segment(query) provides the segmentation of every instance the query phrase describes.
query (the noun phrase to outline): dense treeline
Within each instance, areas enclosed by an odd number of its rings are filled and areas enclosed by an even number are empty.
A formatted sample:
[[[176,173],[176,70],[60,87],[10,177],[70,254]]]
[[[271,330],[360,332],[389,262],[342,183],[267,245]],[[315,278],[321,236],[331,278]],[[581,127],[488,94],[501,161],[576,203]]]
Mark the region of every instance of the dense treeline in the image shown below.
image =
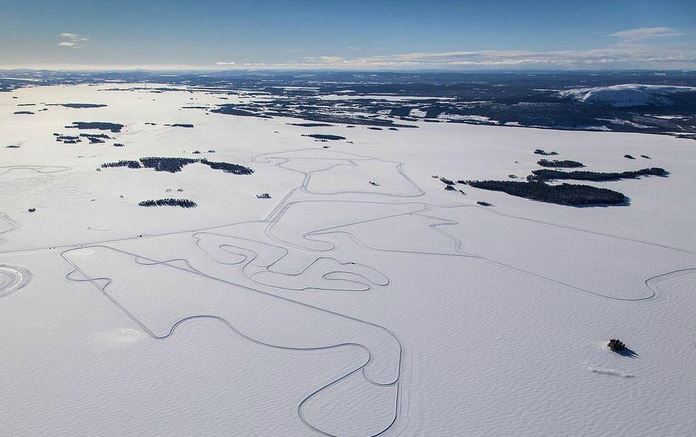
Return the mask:
[[[139,206],[149,207],[162,206],[177,206],[185,208],[192,208],[197,206],[197,204],[191,200],[185,199],[163,198],[165,199],[149,200],[139,202]]]
[[[304,134],[303,136],[309,137],[320,140],[342,140],[346,139],[345,137],[337,135],[325,134]]]
[[[173,173],[181,171],[184,166],[198,161],[197,159],[185,158],[175,158],[153,157],[146,157],[139,160],[145,168],[152,168],[156,171],[165,171]]]
[[[72,123],[74,124],[64,127],[69,128],[76,128],[82,130],[108,130],[114,133],[119,133],[124,126],[123,124],[107,122],[83,122],[78,121]]]
[[[570,160],[553,160],[541,159],[536,163],[543,167],[569,168],[580,168],[585,166],[581,162]]]
[[[81,137],[92,138],[106,139],[110,139],[112,138],[105,134],[96,134],[86,133],[82,133],[78,135]]]
[[[159,157],[144,157],[137,161],[124,160],[120,161],[102,164],[102,167],[106,167],[151,168],[157,171],[164,171],[174,173],[181,171],[186,165],[198,162],[206,165],[215,170],[221,170],[225,172],[240,175],[247,175],[255,173],[253,169],[241,165],[224,162],[216,162],[205,159],[181,158]]]
[[[115,167],[120,167],[137,168],[141,168],[141,164],[137,161],[129,160],[121,160],[116,162],[105,163],[100,166],[104,168]]]
[[[98,108],[107,107],[107,105],[106,104],[102,104],[80,103],[60,103],[58,104],[49,104],[46,106],[60,106],[68,108],[78,109],[93,108]]]
[[[200,162],[206,165],[215,170],[222,170],[227,173],[231,173],[239,175],[246,175],[251,174],[255,171],[250,168],[241,165],[223,162],[218,162],[210,161],[204,158]]]
[[[536,154],[546,156],[551,156],[558,155],[558,153],[554,151],[552,151],[548,152],[542,149],[535,149],[534,154]]]
[[[57,142],[61,142],[65,144],[76,144],[82,142],[81,138],[77,136],[54,134],[55,138]]]
[[[247,116],[263,118],[272,118],[271,116],[261,113],[253,111],[246,109],[242,109],[237,106],[239,105],[231,104],[224,104],[213,110],[210,112],[230,115],[241,116]]]
[[[532,170],[533,175],[528,178],[530,180],[544,181],[549,180],[568,180],[566,179],[576,180],[602,182],[607,181],[615,181],[623,179],[634,179],[643,176],[656,176],[665,177],[669,174],[665,169],[657,167],[646,168],[635,171],[613,172],[572,171],[566,172],[549,169]]]
[[[612,190],[584,185],[567,184],[557,185],[549,185],[543,182],[535,181],[528,182],[487,180],[485,181],[469,181],[468,184],[473,187],[488,190],[504,192],[508,194],[533,200],[564,205],[575,206],[614,205],[626,204],[628,198],[621,193]]]
[[[332,124],[324,123],[316,123],[309,122],[305,123],[286,123],[286,124],[294,126],[305,127],[328,127],[333,126]]]

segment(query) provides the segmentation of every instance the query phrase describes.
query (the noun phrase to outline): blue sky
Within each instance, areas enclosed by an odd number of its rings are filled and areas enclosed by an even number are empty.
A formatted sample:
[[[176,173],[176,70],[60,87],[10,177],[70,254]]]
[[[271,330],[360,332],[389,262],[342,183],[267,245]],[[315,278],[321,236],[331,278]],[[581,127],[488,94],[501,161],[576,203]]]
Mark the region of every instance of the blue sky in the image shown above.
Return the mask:
[[[388,0],[354,1],[176,0],[75,0],[65,1],[0,0],[0,68],[198,68],[202,69],[239,68],[304,68],[392,70],[409,69],[557,69],[660,68],[692,69],[696,68],[696,1],[611,1],[558,0],[554,1],[492,1]]]

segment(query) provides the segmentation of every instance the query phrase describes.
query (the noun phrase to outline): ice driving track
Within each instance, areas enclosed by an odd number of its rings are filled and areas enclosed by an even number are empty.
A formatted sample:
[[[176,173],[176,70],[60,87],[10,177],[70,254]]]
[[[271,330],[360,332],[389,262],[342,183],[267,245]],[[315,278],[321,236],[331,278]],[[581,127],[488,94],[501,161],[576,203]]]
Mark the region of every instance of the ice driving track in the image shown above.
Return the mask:
[[[61,249],[60,255],[72,268],[66,275],[66,280],[91,283],[95,287],[154,340],[164,340],[174,335],[179,326],[193,320],[208,319],[220,322],[237,334],[255,344],[282,350],[328,350],[346,347],[358,347],[366,352],[367,357],[363,363],[306,395],[297,406],[298,418],[311,430],[324,435],[333,435],[311,423],[304,413],[306,404],[320,393],[358,373],[369,383],[379,387],[393,387],[395,391],[395,402],[392,414],[382,430],[370,435],[377,436],[389,431],[399,418],[404,347],[396,334],[383,326],[207,274],[197,269],[185,258],[158,260],[109,246],[106,244],[189,233],[200,249],[218,263],[238,266],[245,277],[255,284],[277,288],[281,287],[257,281],[255,276],[264,271],[290,276],[302,275],[317,264],[326,261],[334,263],[339,269],[324,272],[321,277],[327,281],[337,277],[343,281],[347,275],[353,275],[347,281],[361,285],[356,291],[368,291],[374,285],[389,285],[390,279],[373,267],[353,262],[347,262],[325,255],[319,256],[298,271],[285,273],[273,271],[273,267],[283,259],[290,256],[290,247],[307,252],[333,252],[337,247],[335,243],[317,237],[333,234],[343,234],[361,247],[370,250],[396,253],[462,257],[491,263],[499,267],[543,280],[573,291],[616,301],[646,301],[657,295],[653,282],[670,275],[695,269],[681,269],[648,278],[644,282],[650,294],[640,298],[621,298],[582,288],[504,263],[494,259],[463,251],[461,240],[444,229],[459,222],[431,213],[434,208],[474,208],[512,220],[519,220],[577,231],[598,236],[672,250],[691,255],[696,253],[679,248],[506,214],[471,204],[434,205],[414,200],[425,195],[425,191],[405,173],[403,162],[385,161],[365,156],[342,153],[346,158],[335,157],[323,158],[286,155],[305,152],[320,153],[323,149],[300,149],[280,153],[262,154],[253,158],[254,162],[274,165],[280,169],[301,174],[303,178],[300,185],[290,190],[262,221],[239,222],[210,227],[148,235],[143,239],[139,237],[128,237],[57,246],[30,248],[0,252],[5,255],[26,252]],[[234,321],[215,314],[195,314],[174,322],[167,334],[158,335],[108,291],[113,281],[110,277],[90,277],[70,257],[71,253],[85,248],[101,248],[132,257],[136,264],[149,266],[162,265],[262,295],[333,317],[376,329],[390,335],[398,345],[397,376],[389,381],[374,381],[366,372],[366,367],[373,362],[374,354],[365,343],[357,342],[337,342],[317,347],[297,347],[275,344],[255,338],[253,333],[246,332],[236,327]],[[299,236],[301,241],[325,243],[328,247],[311,249],[289,241],[277,233],[276,227],[290,209],[319,204],[324,205],[338,204],[353,206],[412,206],[411,210],[302,232]],[[434,221],[427,227],[445,236],[452,245],[440,251],[422,251],[378,248],[370,245],[345,229],[353,225],[365,224],[403,216],[420,216]],[[327,171],[342,165],[356,166],[367,159],[394,166],[398,174],[413,190],[407,194],[397,194],[374,191],[340,191],[316,192],[309,189],[313,173]],[[0,298],[24,286],[32,276],[22,267],[0,264]],[[266,241],[225,233],[222,229],[246,224],[263,224]],[[203,237],[223,240],[215,248],[242,257],[239,261],[226,263],[217,259],[199,243]],[[304,171],[288,167],[291,161],[305,159],[335,161],[346,161],[314,171]],[[263,245],[283,253],[271,262],[254,264],[262,254],[245,245],[245,241],[254,246]],[[384,281],[376,283],[369,278],[353,271],[351,266],[369,269],[384,277]],[[308,286],[286,288],[299,291],[311,289],[342,291],[338,289]],[[9,232],[17,228],[17,224],[4,214],[0,214],[0,219],[10,224],[10,229],[1,232]],[[344,199],[349,195],[368,196],[369,200]],[[302,193],[309,200],[293,200],[294,195]],[[39,166],[22,166],[21,168],[39,172]],[[0,175],[19,168],[0,168]],[[236,244],[224,243],[224,239],[235,239]],[[249,273],[250,265],[262,269]]]
[[[403,347],[397,336],[391,331],[381,326],[349,316],[258,290],[208,275],[192,267],[187,260],[175,259],[164,261],[159,261],[136,254],[107,246],[99,246],[91,245],[90,248],[101,247],[134,257],[134,261],[139,264],[148,265],[163,264],[182,271],[196,274],[209,279],[245,289],[250,292],[263,294],[296,305],[358,323],[368,325],[385,332],[395,340],[399,349],[397,378],[393,381],[385,383],[374,381],[365,373],[365,369],[373,360],[373,354],[364,344],[353,342],[336,343],[320,347],[299,347],[283,346],[261,341],[235,327],[233,323],[220,316],[209,314],[202,314],[186,317],[175,322],[167,334],[158,336],[108,292],[108,286],[112,283],[112,279],[108,277],[92,278],[82,271],[69,257],[69,253],[80,249],[71,249],[65,250],[59,255],[74,268],[65,275],[67,280],[81,282],[89,282],[99,290],[115,305],[155,340],[164,340],[172,336],[179,326],[189,321],[200,319],[210,319],[218,321],[224,324],[240,336],[256,344],[282,350],[328,350],[352,346],[359,347],[367,353],[367,359],[360,365],[347,373],[316,389],[306,396],[298,405],[297,410],[299,418],[306,426],[319,433],[326,435],[332,435],[312,425],[305,417],[303,411],[304,405],[319,393],[359,372],[370,383],[380,387],[394,386],[396,390],[394,412],[393,417],[387,426],[381,431],[371,435],[378,436],[387,431],[397,421],[400,392],[399,376],[402,369]],[[179,267],[175,262],[183,262],[187,268]],[[80,273],[82,278],[73,277],[74,273]],[[104,285],[100,286],[98,281],[105,281]]]
[[[300,277],[321,261],[332,261],[341,266],[347,266],[342,270],[333,270],[324,272],[320,278],[330,281],[335,280],[332,276],[343,274],[356,278],[353,280],[341,278],[341,280],[354,283],[363,286],[358,289],[352,289],[348,291],[367,291],[372,289],[372,285],[386,286],[391,282],[385,274],[372,267],[354,262],[342,262],[332,257],[323,256],[317,257],[302,269],[294,272],[281,272],[272,270],[274,266],[290,256],[290,252],[286,247],[256,240],[242,237],[210,232],[197,232],[192,235],[198,247],[212,259],[221,264],[241,266],[242,273],[250,280],[259,285],[274,287],[274,285],[254,279],[261,273],[272,273],[289,277]],[[225,243],[217,245],[217,249],[243,257],[237,262],[226,262],[218,259],[205,247],[201,243],[204,237],[211,237],[226,240],[238,240],[237,244]],[[282,252],[282,254],[275,256],[273,261],[267,264],[255,263],[261,257],[258,252],[242,245],[244,242],[271,247]],[[357,266],[372,270],[384,279],[382,282],[377,282],[362,274],[349,270],[353,266]],[[301,287],[291,287],[286,285],[282,288],[299,291],[312,290],[344,291],[346,289],[311,286]],[[248,272],[250,266],[256,267],[260,271]]]
[[[27,285],[31,279],[31,273],[26,269],[24,267],[6,264],[0,264],[0,298],[7,296]]]
[[[31,273],[23,267],[14,265],[0,263],[0,298],[7,296],[16,291],[24,287],[31,279]],[[8,226],[8,228],[0,231],[0,235],[17,229],[19,225],[4,213],[0,213],[0,221],[4,221]]]
[[[10,173],[10,172],[15,171],[23,170],[32,171],[41,174],[50,174],[59,173],[64,171],[69,170],[69,167],[59,166],[53,166],[31,165],[19,165],[15,166],[6,166],[0,167],[0,177]]]

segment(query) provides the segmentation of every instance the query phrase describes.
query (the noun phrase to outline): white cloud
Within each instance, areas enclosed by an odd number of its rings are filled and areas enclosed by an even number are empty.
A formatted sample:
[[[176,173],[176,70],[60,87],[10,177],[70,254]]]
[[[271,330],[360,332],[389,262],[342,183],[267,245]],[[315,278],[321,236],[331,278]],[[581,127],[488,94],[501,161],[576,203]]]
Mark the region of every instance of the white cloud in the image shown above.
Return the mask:
[[[471,67],[489,68],[521,67],[552,68],[590,68],[594,67],[659,68],[666,67],[683,68],[687,66],[696,67],[696,51],[686,51],[661,47],[655,48],[610,47],[602,49],[562,51],[503,51],[499,50],[442,52],[417,52],[401,54],[351,58],[338,56],[326,56],[306,57],[295,63],[273,64],[278,68],[413,68],[449,68],[453,69]],[[248,67],[261,67],[262,64],[244,63]]]
[[[558,69],[661,68],[690,69],[696,68],[696,41],[690,41],[672,45],[667,37],[688,35],[666,26],[625,30],[609,34],[619,40],[614,44],[601,48],[581,50],[533,51],[527,50],[490,50],[468,51],[426,52],[415,52],[387,55],[361,56],[337,56],[329,55],[305,57],[293,62],[266,64],[244,62],[244,68],[295,68],[318,69],[460,69],[510,69],[519,68]]]
[[[673,37],[683,35],[683,33],[668,27],[648,27],[644,28],[629,29],[609,34],[609,36],[615,37],[627,42],[635,42],[654,38]]]
[[[351,61],[343,57],[337,56],[318,56],[316,57],[304,57],[304,61],[312,64],[316,63],[317,64],[333,64],[338,65]]]
[[[219,61],[215,64],[218,65],[223,66],[236,65],[236,62],[232,61]]]
[[[80,48],[84,46],[84,43],[88,41],[88,38],[82,36],[77,34],[73,33],[64,32],[64,33],[59,34],[59,39],[58,46],[62,47],[71,48]]]

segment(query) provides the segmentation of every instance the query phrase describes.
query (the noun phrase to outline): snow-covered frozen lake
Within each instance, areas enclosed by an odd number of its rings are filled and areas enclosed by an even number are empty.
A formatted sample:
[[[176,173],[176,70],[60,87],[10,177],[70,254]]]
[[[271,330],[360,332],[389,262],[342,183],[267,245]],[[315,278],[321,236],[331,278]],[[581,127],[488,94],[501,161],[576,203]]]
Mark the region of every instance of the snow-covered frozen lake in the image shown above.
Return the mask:
[[[207,110],[245,97],[187,91],[150,92],[141,84],[118,84],[123,91],[104,91],[111,85],[81,85],[20,88],[0,96],[0,436],[217,436],[288,435],[385,436],[694,435],[696,424],[696,142],[671,136],[417,122],[418,128],[378,129],[358,125],[298,126],[300,119],[225,115]],[[455,182],[473,180],[522,180],[538,167],[536,149],[558,152],[556,159],[577,160],[593,172],[623,172],[658,166],[670,175],[581,183],[622,193],[630,200],[621,206],[574,207],[540,202]],[[197,207],[143,207],[140,202],[172,198],[191,200]],[[164,160],[149,168],[147,158],[185,158],[180,171],[166,171]],[[631,353],[616,354],[605,346],[610,338],[621,338]],[[123,127],[79,129],[70,127],[76,122],[109,122]],[[319,142],[308,134],[343,137]],[[230,168],[254,170],[238,175]]]

